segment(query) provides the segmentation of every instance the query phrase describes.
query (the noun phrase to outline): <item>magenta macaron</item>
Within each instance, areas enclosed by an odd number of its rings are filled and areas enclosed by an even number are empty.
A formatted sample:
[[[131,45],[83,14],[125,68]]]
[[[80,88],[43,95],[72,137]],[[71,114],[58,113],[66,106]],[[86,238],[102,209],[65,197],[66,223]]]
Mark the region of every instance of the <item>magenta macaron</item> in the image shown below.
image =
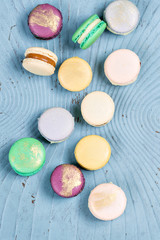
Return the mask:
[[[85,179],[83,174],[80,169],[73,165],[69,164],[63,164],[58,166],[57,166],[52,173],[50,181],[51,181],[51,185],[55,193],[56,193],[60,196],[65,198],[69,198],[77,196],[83,189],[85,184]]]
[[[28,23],[30,30],[35,37],[46,40],[54,38],[59,34],[62,28],[63,23],[62,22],[63,20],[61,12],[55,7],[49,4],[41,4],[39,5],[33,9],[29,15],[28,19]]]

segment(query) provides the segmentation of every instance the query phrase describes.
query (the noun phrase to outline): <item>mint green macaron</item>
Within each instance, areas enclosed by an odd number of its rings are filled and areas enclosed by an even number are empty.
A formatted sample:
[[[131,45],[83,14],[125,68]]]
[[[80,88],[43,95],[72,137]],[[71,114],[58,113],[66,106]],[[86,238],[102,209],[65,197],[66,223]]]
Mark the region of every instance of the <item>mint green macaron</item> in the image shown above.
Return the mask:
[[[30,176],[36,174],[43,166],[45,162],[45,149],[41,142],[36,139],[32,138],[22,138],[14,143],[11,148],[9,152],[9,161],[11,166],[16,173],[23,176]]]
[[[85,21],[76,31],[73,35],[72,38],[72,40],[75,44],[77,41],[80,45],[81,50],[82,49],[86,49],[89,47],[99,38],[106,28],[106,23],[99,18],[98,15],[94,14]]]

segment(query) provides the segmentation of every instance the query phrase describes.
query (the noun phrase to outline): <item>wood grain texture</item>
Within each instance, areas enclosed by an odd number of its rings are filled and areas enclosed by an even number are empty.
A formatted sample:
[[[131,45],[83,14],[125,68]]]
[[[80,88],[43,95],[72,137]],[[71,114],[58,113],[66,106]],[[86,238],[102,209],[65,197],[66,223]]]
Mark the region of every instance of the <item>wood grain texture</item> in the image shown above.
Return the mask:
[[[64,23],[62,32],[56,39],[48,41],[39,40],[33,37],[27,25],[27,17],[30,11],[39,3],[45,3],[41,0],[25,0],[21,1],[11,0],[1,0],[0,15],[0,47],[1,57],[0,86],[0,223],[0,239],[7,240],[85,240],[152,240],[160,240],[160,62],[160,2],[156,0],[132,0],[139,8],[141,15],[140,24],[134,32],[127,36],[117,36],[106,31],[88,50],[82,50],[70,40],[72,35],[78,26],[90,15],[96,13],[101,16],[105,6],[111,1],[101,0],[80,0],[63,0],[47,1],[61,10],[64,18]],[[94,172],[83,170],[86,180],[86,187],[79,196],[71,199],[63,199],[59,197],[52,191],[49,180],[52,170],[61,163],[75,163],[74,150],[76,144],[84,135],[97,134],[106,138],[111,145],[112,153],[110,161],[104,168]],[[93,71],[93,81],[87,89],[79,93],[68,92],[59,85],[57,78],[57,73],[50,77],[41,77],[30,74],[22,68],[21,63],[26,47],[38,46],[47,48],[55,52],[59,58],[57,69],[67,57],[78,56],[89,62]],[[118,185],[125,191],[128,201],[125,214],[113,221],[103,222],[94,218],[89,211],[87,205],[88,196],[92,188],[103,182],[112,182]],[[8,152],[12,144],[21,137],[35,137],[45,145],[47,158],[45,166],[38,174],[27,178],[16,175],[11,168],[8,161]],[[132,85],[124,87],[116,87],[111,85],[104,75],[103,66],[106,57],[113,51],[120,48],[127,48],[136,52],[141,59],[142,67],[138,80]],[[65,107],[74,115],[76,122],[75,130],[71,137],[65,142],[60,144],[48,144],[40,135],[37,129],[37,119],[44,110],[54,106]],[[80,102],[86,94],[95,90],[104,91],[114,98],[116,108],[114,118],[107,126],[99,128],[92,127],[83,121],[80,111]]]

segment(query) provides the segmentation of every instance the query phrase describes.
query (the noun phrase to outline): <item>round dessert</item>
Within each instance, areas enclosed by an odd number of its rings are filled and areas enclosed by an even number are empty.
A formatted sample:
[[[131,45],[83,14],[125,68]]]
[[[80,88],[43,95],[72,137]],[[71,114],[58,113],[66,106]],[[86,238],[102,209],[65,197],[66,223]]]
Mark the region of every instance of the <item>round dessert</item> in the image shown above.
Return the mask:
[[[80,166],[88,170],[96,170],[101,168],[104,167],[109,160],[111,155],[111,148],[108,142],[103,137],[96,135],[90,135],[81,139],[76,146],[74,154],[75,154],[76,161],[78,162]]]
[[[113,117],[115,108],[114,103],[112,99],[109,95],[104,92],[99,91],[95,91],[87,95],[83,100],[81,104],[81,112],[84,120],[89,124],[93,126],[98,127],[102,126],[110,122]]]
[[[52,173],[51,178],[51,185],[55,193],[62,197],[67,198],[75,197],[76,196],[83,190],[85,183],[85,179],[80,169],[73,165],[69,164],[64,164],[57,166]]]
[[[46,110],[40,117],[38,121],[38,129],[43,137],[47,140],[52,143],[56,143],[61,142],[67,139],[71,134],[74,129],[74,119],[70,112],[63,108],[53,108]]]
[[[9,152],[9,161],[11,166],[16,173],[23,176],[30,176],[37,173],[43,166],[45,162],[45,149],[40,141],[37,140],[33,138],[22,138],[13,144]]]
[[[85,21],[76,31],[73,35],[72,38],[72,40],[75,44],[77,41],[80,45],[81,50],[82,49],[86,49],[89,47],[99,38],[106,28],[106,23],[99,18],[98,15],[94,14]]]
[[[35,37],[46,40],[55,38],[60,32],[62,28],[63,23],[62,22],[62,15],[60,11],[60,10],[49,4],[41,4],[34,8],[29,15],[28,20],[28,22],[29,28],[31,32]]]
[[[25,59],[23,60],[22,65],[26,70],[34,74],[42,76],[49,76],[53,74],[54,74],[56,64],[58,60],[57,56],[51,51],[47,49],[39,47],[31,47],[33,48],[28,48],[25,53]]]
[[[140,16],[140,14],[138,8],[131,2],[127,0],[118,0],[110,3],[105,10],[103,16],[104,16],[104,20],[107,24],[107,29],[113,33],[121,35],[126,35],[132,32],[137,26],[139,22]]]
[[[91,191],[88,201],[88,206],[91,213],[97,218],[104,221],[111,220],[115,219],[122,215],[126,207],[127,199],[125,195],[125,194],[121,188],[111,183],[103,183],[105,184],[101,184],[96,187]]]
[[[67,89],[67,90],[75,92],[83,90],[87,87],[88,87],[91,82],[92,78],[92,71],[90,65],[84,60],[78,57],[73,57],[64,61],[60,67],[58,73],[58,77],[59,81],[63,88]]]
[[[107,58],[104,64],[104,71],[106,76],[110,82],[114,85],[120,85],[118,86],[128,85],[132,83],[136,80],[138,76],[140,71],[141,63],[139,57],[132,51],[128,49],[119,49],[110,54]]]

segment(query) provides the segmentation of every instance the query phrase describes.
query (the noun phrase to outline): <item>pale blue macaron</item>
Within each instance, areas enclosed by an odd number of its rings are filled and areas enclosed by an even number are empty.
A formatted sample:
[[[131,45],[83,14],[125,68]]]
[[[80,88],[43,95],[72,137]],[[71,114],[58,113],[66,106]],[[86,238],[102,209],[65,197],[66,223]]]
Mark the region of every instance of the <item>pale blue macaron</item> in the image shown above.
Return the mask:
[[[61,142],[65,140],[70,136],[74,129],[74,119],[70,112],[63,108],[59,108],[55,107],[56,108],[51,108],[47,110],[42,114],[38,120],[38,129],[42,136],[47,140],[52,143],[57,143]]]

